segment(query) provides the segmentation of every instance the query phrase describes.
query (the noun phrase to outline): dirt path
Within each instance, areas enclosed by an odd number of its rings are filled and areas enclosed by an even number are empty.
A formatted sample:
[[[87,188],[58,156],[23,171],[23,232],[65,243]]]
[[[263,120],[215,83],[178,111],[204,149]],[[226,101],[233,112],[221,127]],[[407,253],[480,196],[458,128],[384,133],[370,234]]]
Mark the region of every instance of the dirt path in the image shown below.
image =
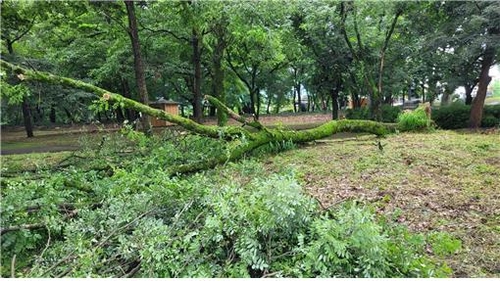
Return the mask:
[[[79,141],[81,137],[91,134],[103,134],[118,131],[121,127],[117,124],[109,124],[105,125],[86,125],[64,126],[49,128],[36,128],[34,132],[35,138],[27,138],[25,133],[23,127],[2,128],[1,135],[0,155],[4,155],[67,151],[77,150],[80,146]],[[305,129],[313,127],[330,120],[331,114],[313,113],[311,114],[281,115],[262,116],[260,121],[267,126],[290,126],[296,129]],[[206,118],[204,124],[209,125],[216,125],[216,118]],[[236,121],[230,120],[229,125],[240,125]],[[166,128],[156,128],[155,131],[160,132]]]

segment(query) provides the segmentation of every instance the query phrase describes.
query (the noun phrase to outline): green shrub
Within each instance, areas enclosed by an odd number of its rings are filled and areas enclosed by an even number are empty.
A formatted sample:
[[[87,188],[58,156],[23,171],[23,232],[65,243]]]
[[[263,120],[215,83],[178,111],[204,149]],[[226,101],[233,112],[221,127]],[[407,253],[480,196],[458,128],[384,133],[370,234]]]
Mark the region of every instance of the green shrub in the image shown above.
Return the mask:
[[[481,127],[487,128],[490,127],[495,127],[500,125],[500,119],[495,117],[492,115],[484,115],[481,121]]]
[[[444,129],[455,129],[466,128],[469,120],[471,107],[470,105],[466,105],[460,102],[455,102],[448,106],[433,109],[432,118],[435,123],[439,128]],[[481,125],[483,127],[492,127],[500,125],[500,105],[486,105],[484,108],[482,120]]]
[[[399,114],[402,112],[401,107],[397,106],[387,105],[389,104],[383,104],[381,107],[381,120],[382,122],[393,123],[397,122]]]
[[[435,123],[439,128],[444,129],[456,129],[463,128],[467,127],[467,123],[469,119],[470,113],[470,106],[464,104],[459,102],[455,102],[450,105],[438,108],[432,110],[432,118]]]
[[[389,104],[384,104],[380,106],[381,116],[381,122],[392,123],[396,123],[398,116],[401,112],[401,108],[397,106],[387,105]],[[346,114],[346,119],[368,120],[372,120],[370,113],[369,107],[361,107],[363,108],[347,109]]]
[[[304,275],[308,277],[385,277],[391,276],[389,265],[387,249],[387,245],[389,238],[384,235],[381,227],[375,222],[373,214],[366,209],[357,207],[353,204],[338,209],[334,214],[336,218],[330,219],[324,216],[314,220],[311,229],[311,233],[310,242],[302,249],[304,256],[300,267],[305,269]]]
[[[398,116],[398,129],[401,131],[414,131],[426,129],[430,127],[430,121],[427,117],[427,115],[423,107],[418,107],[416,110],[403,112]]]
[[[484,114],[487,115],[491,115],[495,117],[500,119],[500,104],[496,104],[498,105],[489,105],[485,106],[484,110]]]
[[[365,120],[369,120],[370,118],[370,112],[368,107],[360,107],[362,108],[347,109],[346,114],[346,118],[348,119]]]
[[[462,245],[461,241],[453,237],[449,233],[443,232],[434,232],[429,235],[429,241],[431,245],[433,253],[437,255],[442,256],[450,255],[454,254],[461,249]]]

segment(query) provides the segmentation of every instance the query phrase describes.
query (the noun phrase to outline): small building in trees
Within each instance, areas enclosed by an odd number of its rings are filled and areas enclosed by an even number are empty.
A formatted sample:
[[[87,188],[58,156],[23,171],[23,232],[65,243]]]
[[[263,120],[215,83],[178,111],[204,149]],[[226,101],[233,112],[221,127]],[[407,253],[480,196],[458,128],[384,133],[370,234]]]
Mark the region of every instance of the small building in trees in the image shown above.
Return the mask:
[[[162,97],[156,101],[149,104],[151,107],[162,110],[170,114],[174,115],[178,115],[179,113],[179,103],[174,101],[166,100]],[[170,126],[175,124],[170,123],[170,122],[153,117],[151,120],[151,124],[153,127],[157,127]]]

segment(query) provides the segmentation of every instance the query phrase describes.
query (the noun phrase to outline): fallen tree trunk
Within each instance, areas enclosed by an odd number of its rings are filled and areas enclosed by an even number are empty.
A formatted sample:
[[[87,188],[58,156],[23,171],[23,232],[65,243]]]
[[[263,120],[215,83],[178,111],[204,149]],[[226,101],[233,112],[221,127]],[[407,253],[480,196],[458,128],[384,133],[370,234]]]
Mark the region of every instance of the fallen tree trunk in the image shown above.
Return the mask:
[[[36,81],[65,86],[82,90],[96,94],[103,103],[111,102],[119,106],[137,111],[178,125],[191,132],[212,138],[224,139],[230,142],[231,150],[226,154],[202,162],[180,165],[170,168],[172,174],[190,172],[212,168],[219,164],[236,160],[255,149],[266,144],[288,141],[298,144],[312,141],[327,137],[340,132],[364,132],[382,136],[395,131],[397,125],[364,120],[333,120],[312,129],[298,131],[275,128],[271,129],[264,126],[256,120],[249,121],[234,112],[214,97],[204,96],[207,100],[220,110],[224,112],[229,116],[242,124],[242,126],[231,126],[219,127],[200,124],[186,118],[155,109],[141,103],[84,82],[65,77],[57,76],[49,73],[29,70],[1,60],[1,67],[13,71],[20,81]],[[254,128],[248,131],[245,126]]]

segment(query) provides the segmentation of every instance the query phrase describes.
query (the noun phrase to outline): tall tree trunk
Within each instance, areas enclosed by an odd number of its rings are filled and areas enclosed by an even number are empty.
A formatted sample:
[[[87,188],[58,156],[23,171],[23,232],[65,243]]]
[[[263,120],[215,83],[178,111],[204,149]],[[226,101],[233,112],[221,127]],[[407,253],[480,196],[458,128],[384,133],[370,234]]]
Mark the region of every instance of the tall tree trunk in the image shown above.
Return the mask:
[[[269,95],[268,97],[266,109],[266,113],[269,114],[270,114],[270,108],[272,99]]]
[[[27,97],[24,97],[22,103],[22,107],[23,117],[25,128],[27,135],[28,138],[34,137],[33,130],[33,125],[31,113],[29,104],[27,100]]]
[[[225,73],[222,65],[222,61],[224,57],[224,53],[227,46],[226,38],[227,26],[227,19],[222,15],[221,21],[216,24],[214,28],[214,32],[217,37],[217,40],[213,56],[213,77],[212,81],[213,93],[215,97],[225,104],[226,102],[226,97],[224,89],[224,79]],[[219,126],[224,126],[227,122],[227,116],[222,110],[217,110],[217,120]]]
[[[134,58],[134,66],[136,81],[139,93],[140,99],[143,104],[148,105],[149,103],[149,96],[147,90],[144,70],[144,66],[141,55],[140,43],[139,39],[136,16],[135,13],[135,7],[133,1],[125,1],[125,4],[127,11],[129,26],[128,34],[129,34],[131,40]],[[151,129],[150,118],[147,114],[142,114],[141,118],[142,128],[143,132],[147,134],[151,134]]]
[[[250,104],[248,110],[249,108],[248,112],[245,113],[255,114],[256,110],[255,112],[256,97],[257,99],[256,92],[257,90],[254,88],[252,88],[250,94]]]
[[[54,105],[51,105],[49,117],[51,123],[56,123],[56,110]]]
[[[476,128],[480,127],[483,113],[484,102],[486,97],[487,88],[492,78],[489,75],[489,70],[494,60],[495,50],[490,47],[486,49],[481,65],[481,70],[479,80],[479,84],[477,93],[472,103],[469,121],[469,128]]]
[[[339,105],[338,101],[339,93],[337,89],[333,89],[332,92],[332,120],[338,120],[339,118]]]
[[[22,104],[21,104],[23,119],[24,124],[26,133],[28,138],[34,137],[33,128],[33,120],[29,104],[28,99],[27,97],[23,97]],[[10,55],[14,55],[13,43],[15,42],[8,40],[6,40],[7,42],[7,48]]]
[[[351,91],[352,107],[354,109],[358,108],[361,106],[361,102],[360,97],[357,90],[355,89]],[[355,77],[351,70],[349,73],[352,85],[357,85],[357,82]]]
[[[300,87],[301,87],[300,83],[296,83],[295,85],[295,89],[297,93],[297,97],[298,109],[299,112],[303,112],[302,102],[301,95],[301,91]]]
[[[223,50],[219,44],[216,48],[214,58],[214,75],[212,83],[213,83],[213,93],[221,102],[226,103],[226,98],[224,88],[224,71],[222,65],[222,61],[224,54],[224,48]],[[217,110],[217,118],[219,126],[224,126],[227,122],[227,116],[222,110]]]
[[[194,120],[199,123],[201,123],[203,114],[202,110],[201,93],[201,62],[200,37],[198,32],[194,27],[192,30],[192,37],[193,59],[194,74],[193,89],[193,110]]]
[[[376,95],[372,100],[373,105],[372,106],[376,120],[380,120],[381,118],[380,104],[380,100],[383,96],[383,91],[382,87],[383,79],[383,74],[385,59],[385,54],[391,37],[394,31],[398,19],[402,13],[402,10],[397,10],[389,30],[386,33],[385,41],[380,53],[379,71],[378,84],[378,91]]]
[[[296,97],[296,93],[295,88],[293,91],[292,89],[293,97],[293,105],[294,111],[296,114],[297,110],[297,104]]]
[[[126,120],[125,119],[122,108],[116,108],[115,112],[116,114],[116,118],[117,122],[121,124],[122,123]]]
[[[122,88],[123,96],[127,98],[132,98],[130,91],[130,88],[127,79],[121,77],[121,84]],[[128,121],[132,123],[136,119],[136,115],[137,115],[135,111],[131,109],[127,108],[125,108],[125,110],[126,116]]]
[[[256,106],[255,119],[257,119],[258,120],[260,116],[261,100],[260,89],[257,88],[256,91]]]
[[[464,85],[465,91],[465,104],[467,105],[471,105],[472,103],[473,98],[472,97],[472,92],[475,87],[477,84],[479,80],[476,80],[471,83],[466,83],[466,85]]]

